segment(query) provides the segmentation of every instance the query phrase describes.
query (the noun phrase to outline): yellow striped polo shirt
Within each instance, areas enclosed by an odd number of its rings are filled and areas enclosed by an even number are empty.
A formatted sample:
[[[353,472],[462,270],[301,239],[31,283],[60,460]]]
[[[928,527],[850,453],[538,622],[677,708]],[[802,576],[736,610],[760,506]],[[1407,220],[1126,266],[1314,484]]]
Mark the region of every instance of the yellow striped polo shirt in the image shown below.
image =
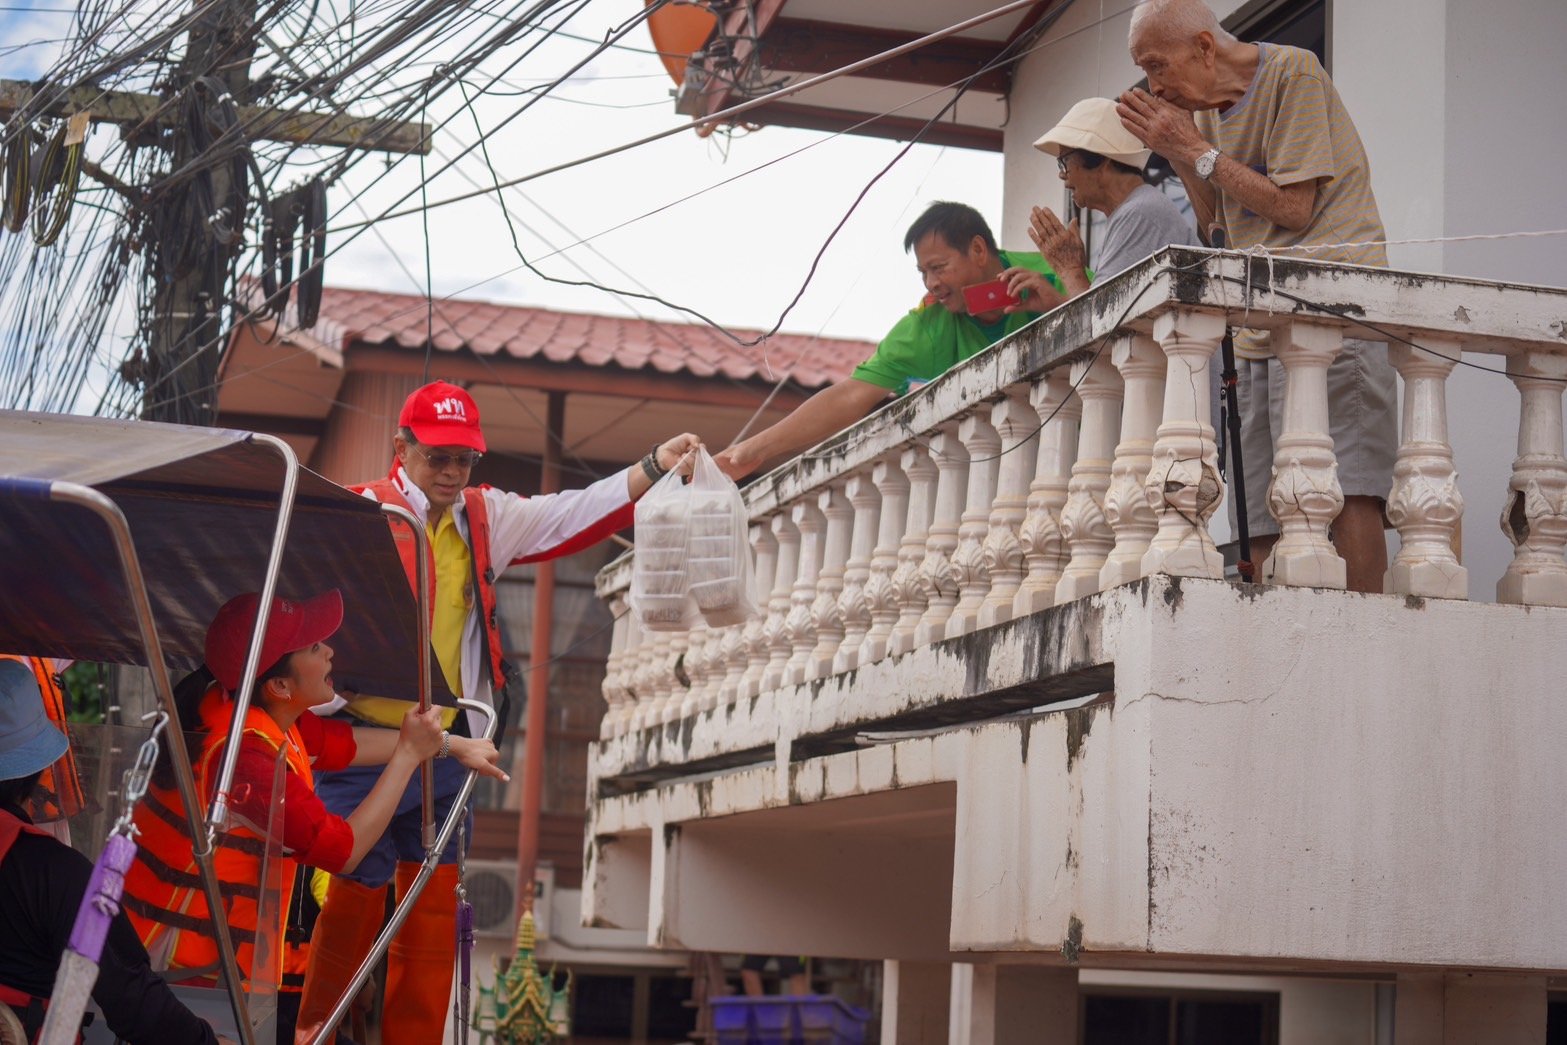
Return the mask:
[[[1233,248],[1359,243],[1364,245],[1294,253],[1296,257],[1386,267],[1386,247],[1379,242],[1386,238],[1371,186],[1369,164],[1356,129],[1331,80],[1313,52],[1292,46],[1259,43],[1259,66],[1245,95],[1226,111],[1208,110],[1194,114],[1201,134],[1229,158],[1252,168],[1282,187],[1317,178],[1318,185],[1311,221],[1302,231],[1286,229],[1253,212],[1217,188],[1217,215]],[[1253,359],[1268,355],[1266,347],[1237,337],[1237,351]]]

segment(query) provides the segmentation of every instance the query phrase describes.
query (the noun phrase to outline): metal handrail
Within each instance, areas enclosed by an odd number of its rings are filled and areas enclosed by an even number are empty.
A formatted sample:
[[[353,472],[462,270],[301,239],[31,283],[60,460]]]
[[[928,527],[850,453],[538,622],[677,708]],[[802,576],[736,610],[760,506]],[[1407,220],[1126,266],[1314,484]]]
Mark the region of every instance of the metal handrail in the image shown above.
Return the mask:
[[[383,513],[400,518],[414,533],[417,557],[415,602],[417,607],[418,653],[417,679],[419,687],[418,707],[422,713],[431,707],[431,608],[427,602],[430,589],[428,535],[423,524],[414,513],[398,505],[383,502],[380,506]],[[434,841],[435,797],[435,776],[433,758],[421,764],[421,846],[428,851]]]
[[[253,440],[273,447],[284,460],[284,477],[272,546],[264,579],[255,623],[238,691],[233,696],[234,709],[229,738],[223,752],[217,786],[208,818],[206,831],[195,845],[205,845],[208,853],[212,850],[217,835],[225,827],[228,816],[228,801],[240,751],[240,744],[254,689],[262,647],[287,537],[297,487],[299,467],[297,457],[291,447],[280,439],[266,434],[252,434]]]
[[[450,811],[435,839],[435,844],[427,849],[426,856],[417,875],[332,1009],[312,1040],[311,1045],[326,1045],[351,1002],[387,949],[439,864],[440,856],[463,817],[478,774],[478,770],[469,770]],[[493,708],[479,701],[458,698],[458,707],[485,715],[486,721],[481,739],[492,739],[497,723],[497,713]]]
[[[70,482],[41,482],[49,499],[79,505],[97,514],[108,526],[124,573],[157,695],[175,726],[164,733],[187,824],[218,947],[220,965],[237,1025],[236,1030],[243,1045],[256,1045],[220,886],[213,859],[213,847],[200,815],[204,805],[197,788],[166,665],[138,557],[125,516],[113,501],[94,489]],[[7,480],[7,485],[20,490],[19,480]],[[237,750],[237,744],[231,741],[230,750]],[[253,659],[260,651],[253,647]]]

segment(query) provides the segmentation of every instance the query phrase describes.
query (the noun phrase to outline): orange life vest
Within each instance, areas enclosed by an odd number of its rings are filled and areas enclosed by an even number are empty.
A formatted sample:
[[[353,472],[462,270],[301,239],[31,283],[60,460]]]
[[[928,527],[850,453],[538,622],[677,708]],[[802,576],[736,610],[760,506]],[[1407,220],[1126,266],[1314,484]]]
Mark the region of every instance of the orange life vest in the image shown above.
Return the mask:
[[[484,493],[487,487],[466,487],[462,493],[482,622],[485,630],[491,681],[497,701],[501,701],[510,668],[504,659],[504,646],[498,619],[495,586],[497,568],[491,557],[489,520]],[[499,564],[499,569],[572,555],[591,547],[633,524],[633,506],[628,504],[558,545]],[[417,586],[416,538],[402,519],[388,518],[411,589]],[[391,476],[352,488],[356,492],[370,492],[378,502],[394,504],[418,515]],[[429,555],[430,610],[434,612],[435,569],[432,551]],[[508,721],[502,707],[501,723]]]
[[[462,493],[469,532],[475,587],[486,638],[491,683],[498,701],[506,683],[509,666],[505,661],[502,637],[498,621],[494,569],[490,557],[489,522],[482,487],[467,487]],[[405,520],[389,516],[392,534],[411,589],[417,588],[417,540]],[[378,502],[392,504],[419,515],[391,478],[375,481],[356,488],[356,492],[371,492]],[[428,605],[433,619],[436,577],[433,555],[431,550],[427,555],[429,584]]]
[[[47,822],[76,816],[84,808],[84,799],[73,748],[68,748],[64,755],[43,772],[34,793],[25,803],[26,812],[36,821]],[[46,658],[0,653],[0,659],[15,660],[29,667],[37,680],[48,720],[68,736],[68,719],[63,687],[52,663]]]
[[[0,982],[0,1002],[11,1008],[23,1022],[25,1027],[41,1027],[50,998],[36,996]],[[0,863],[4,862],[9,851],[21,834],[26,833],[53,838],[50,833],[25,822],[0,809]]]
[[[153,786],[133,816],[139,832],[138,857],[126,877],[123,906],[144,945],[153,953],[166,946],[170,980],[210,979],[218,965],[217,943],[178,792]],[[213,858],[241,974],[250,979],[256,955],[258,908],[262,895],[263,859],[268,849],[264,828],[237,823],[218,835]],[[214,792],[235,705],[215,682],[201,701],[200,712],[204,734],[195,769],[197,793],[208,800]],[[312,766],[296,729],[284,732],[265,710],[252,705],[245,719],[244,736],[258,739],[270,752],[284,751],[287,772],[296,774],[314,788]],[[272,848],[278,873],[272,956],[266,982],[276,983],[281,973],[284,907],[292,893],[297,864],[282,855],[281,839]]]

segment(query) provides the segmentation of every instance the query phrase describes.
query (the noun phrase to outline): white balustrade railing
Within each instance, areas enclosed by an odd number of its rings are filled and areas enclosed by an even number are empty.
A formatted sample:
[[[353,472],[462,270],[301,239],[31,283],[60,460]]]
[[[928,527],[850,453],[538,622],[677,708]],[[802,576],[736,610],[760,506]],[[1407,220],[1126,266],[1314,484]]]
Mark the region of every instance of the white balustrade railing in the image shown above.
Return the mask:
[[[1217,350],[1229,326],[1266,328],[1284,375],[1284,406],[1269,490],[1257,492],[1280,524],[1281,535],[1261,572],[1262,582],[1342,589],[1346,570],[1329,537],[1343,501],[1328,423],[1327,369],[1347,336],[1386,341],[1403,386],[1401,434],[1387,515],[1401,543],[1385,577],[1385,591],[1402,596],[1467,599],[1470,578],[1452,549],[1464,512],[1447,424],[1446,381],[1463,354],[1483,354],[1510,378],[1519,394],[1518,453],[1498,509],[1515,557],[1496,588],[1498,601],[1567,607],[1567,476],[1562,409],[1567,380],[1567,292],[1281,259],[1273,263],[1212,251],[1173,248],[1141,263],[746,489],[760,613],[745,624],[679,633],[646,632],[626,609],[629,558],[605,568],[598,589],[617,616],[604,684],[606,737],[633,732],[884,660],[1157,573],[1217,578],[1224,568],[1207,526],[1224,497],[1210,412]]]

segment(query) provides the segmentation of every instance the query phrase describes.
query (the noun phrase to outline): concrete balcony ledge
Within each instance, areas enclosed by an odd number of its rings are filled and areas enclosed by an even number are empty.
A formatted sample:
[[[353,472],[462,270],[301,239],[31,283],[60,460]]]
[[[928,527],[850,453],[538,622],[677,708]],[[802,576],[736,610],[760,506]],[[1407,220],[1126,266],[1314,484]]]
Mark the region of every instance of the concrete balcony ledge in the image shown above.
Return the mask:
[[[651,942],[694,949],[938,960],[1031,951],[1030,960],[1116,967],[1273,968],[1354,972],[1425,968],[1567,971],[1567,842],[1560,796],[1567,791],[1566,609],[1497,605],[1157,576],[829,678],[599,745],[583,912],[595,923],[646,928]],[[1004,718],[997,694],[1045,704],[1108,679],[1114,698],[1063,712]],[[929,734],[853,748],[855,731],[905,721],[927,723]],[[711,758],[748,751],[750,765],[715,770]]]

